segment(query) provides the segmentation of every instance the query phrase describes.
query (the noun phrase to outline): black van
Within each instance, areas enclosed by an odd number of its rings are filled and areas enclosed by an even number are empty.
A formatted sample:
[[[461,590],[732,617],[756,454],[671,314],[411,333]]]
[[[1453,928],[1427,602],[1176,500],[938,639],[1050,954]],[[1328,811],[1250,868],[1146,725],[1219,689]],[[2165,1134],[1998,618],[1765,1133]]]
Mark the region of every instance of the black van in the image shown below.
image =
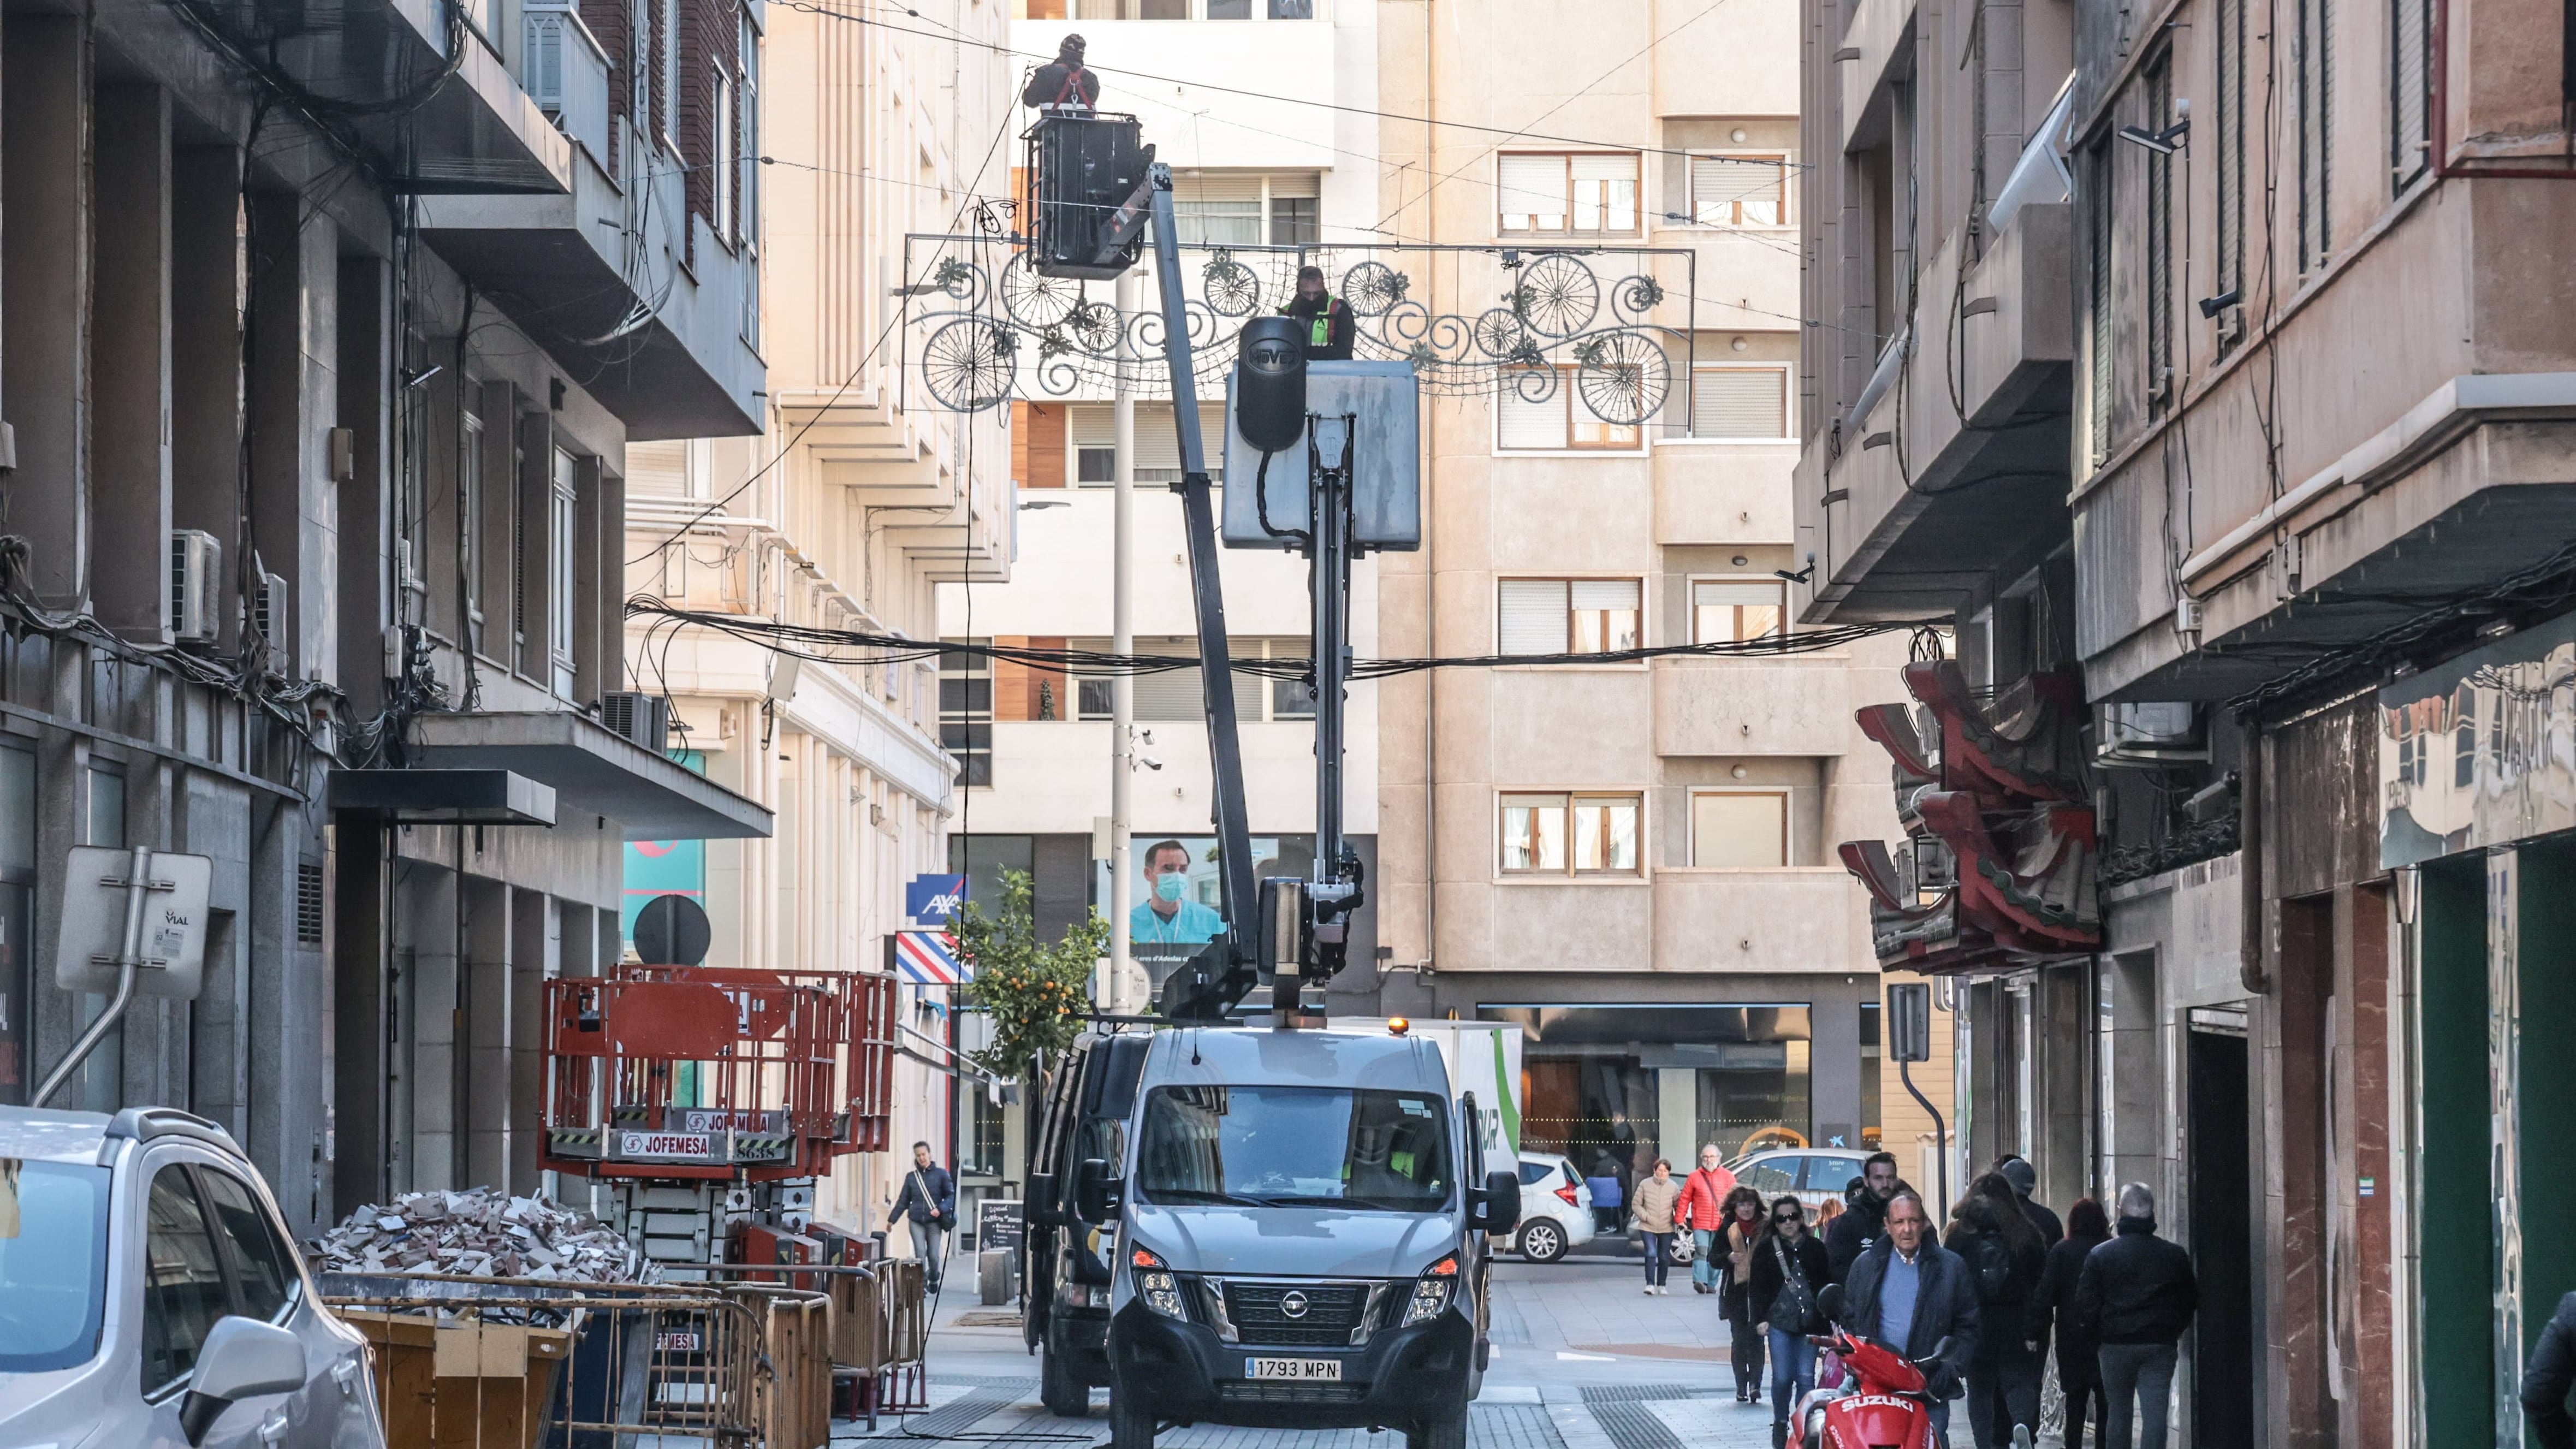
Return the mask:
[[[1087,1414],[1089,1389],[1111,1383],[1107,1351],[1115,1225],[1083,1220],[1076,1204],[1076,1171],[1086,1158],[1124,1161],[1126,1133],[1151,1038],[1147,1030],[1086,1032],[1070,1048],[1048,1081],[1039,1127],[1030,1140],[1022,1281],[1026,1286],[1025,1340],[1042,1358],[1041,1398],[1051,1413],[1078,1418]]]

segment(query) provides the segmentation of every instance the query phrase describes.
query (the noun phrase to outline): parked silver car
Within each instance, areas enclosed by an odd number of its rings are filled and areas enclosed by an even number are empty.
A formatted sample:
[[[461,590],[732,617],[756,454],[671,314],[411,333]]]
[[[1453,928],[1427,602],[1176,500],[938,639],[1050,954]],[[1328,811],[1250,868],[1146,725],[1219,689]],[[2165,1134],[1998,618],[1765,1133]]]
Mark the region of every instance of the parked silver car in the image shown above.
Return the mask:
[[[31,1449],[327,1449],[381,1449],[385,1442],[364,1340],[320,1304],[260,1175],[223,1128],[167,1109],[131,1109],[116,1115],[0,1107],[0,1443]]]

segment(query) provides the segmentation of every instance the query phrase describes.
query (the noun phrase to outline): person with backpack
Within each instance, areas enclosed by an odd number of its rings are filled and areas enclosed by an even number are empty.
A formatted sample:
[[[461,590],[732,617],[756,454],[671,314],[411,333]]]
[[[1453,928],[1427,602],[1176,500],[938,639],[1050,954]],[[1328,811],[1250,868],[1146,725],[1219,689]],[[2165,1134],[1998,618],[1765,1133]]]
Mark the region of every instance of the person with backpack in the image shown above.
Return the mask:
[[[1768,1219],[1753,1245],[1748,1296],[1768,1326],[1768,1344],[1772,1362],[1773,1449],[1784,1446],[1791,1416],[1800,1398],[1813,1389],[1817,1350],[1809,1335],[1823,1332],[1827,1325],[1819,1295],[1831,1282],[1831,1266],[1824,1244],[1807,1230],[1804,1205],[1795,1195],[1783,1194],[1772,1204]]]
[[[2024,1213],[2008,1178],[1990,1171],[1976,1178],[1957,1207],[1944,1245],[1965,1262],[1978,1299],[1980,1320],[1996,1330],[1981,1335],[1978,1351],[1967,1366],[1967,1409],[1972,1436],[1979,1449],[2010,1449],[2016,1425],[2037,1431],[2044,1358],[2024,1335],[2030,1304],[2046,1267],[2046,1247]]]

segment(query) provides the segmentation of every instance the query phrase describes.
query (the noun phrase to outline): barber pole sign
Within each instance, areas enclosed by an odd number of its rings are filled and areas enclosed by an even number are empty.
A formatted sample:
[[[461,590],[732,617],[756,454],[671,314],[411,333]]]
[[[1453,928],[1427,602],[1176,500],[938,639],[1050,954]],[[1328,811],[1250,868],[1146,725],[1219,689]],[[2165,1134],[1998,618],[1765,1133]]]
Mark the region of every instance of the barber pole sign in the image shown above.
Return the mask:
[[[956,986],[972,976],[959,958],[954,940],[945,930],[906,930],[894,933],[894,953],[897,970],[906,981],[919,986]]]

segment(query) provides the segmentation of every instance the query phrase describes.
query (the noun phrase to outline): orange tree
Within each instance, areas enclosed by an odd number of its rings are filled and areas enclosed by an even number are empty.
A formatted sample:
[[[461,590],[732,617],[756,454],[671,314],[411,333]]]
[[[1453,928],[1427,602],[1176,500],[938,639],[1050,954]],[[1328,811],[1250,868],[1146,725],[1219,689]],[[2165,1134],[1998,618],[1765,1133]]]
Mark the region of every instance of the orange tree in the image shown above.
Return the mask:
[[[990,1045],[970,1055],[989,1072],[1009,1080],[1035,1081],[1050,1060],[1073,1041],[1091,1007],[1090,984],[1095,963],[1108,953],[1109,925],[1095,912],[1089,912],[1052,945],[1041,942],[1034,927],[1032,878],[1025,872],[1004,870],[998,913],[987,914],[979,903],[969,899],[950,928],[962,961],[973,973],[963,992],[966,1004],[988,1016],[994,1031]]]

